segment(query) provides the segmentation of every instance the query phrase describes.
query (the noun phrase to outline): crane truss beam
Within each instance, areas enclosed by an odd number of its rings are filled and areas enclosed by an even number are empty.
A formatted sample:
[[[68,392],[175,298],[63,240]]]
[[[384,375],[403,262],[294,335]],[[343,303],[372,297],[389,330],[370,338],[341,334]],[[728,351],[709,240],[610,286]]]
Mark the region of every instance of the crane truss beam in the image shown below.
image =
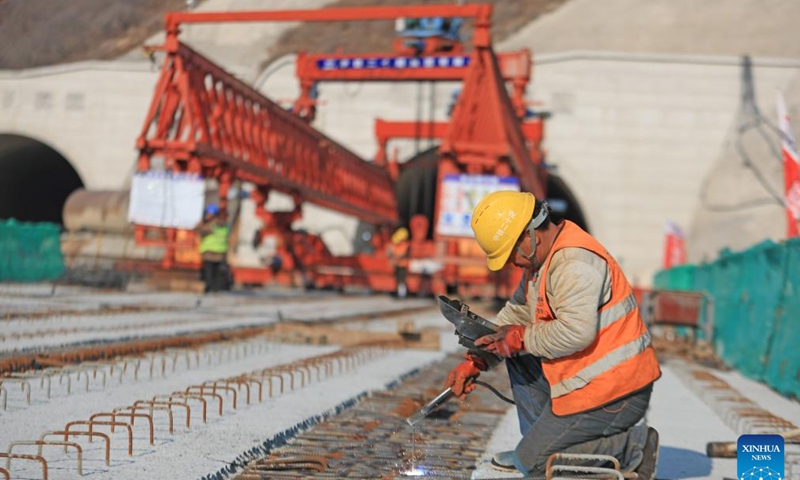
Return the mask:
[[[163,156],[167,168],[219,176],[221,168],[234,179],[250,181],[258,185],[268,187],[375,224],[386,225],[394,223],[397,218],[394,186],[385,168],[370,164],[310,126],[297,116],[285,110],[184,44],[179,43],[173,48],[167,48],[167,54],[151,105],[137,143],[140,153],[139,170],[149,170],[151,157]]]

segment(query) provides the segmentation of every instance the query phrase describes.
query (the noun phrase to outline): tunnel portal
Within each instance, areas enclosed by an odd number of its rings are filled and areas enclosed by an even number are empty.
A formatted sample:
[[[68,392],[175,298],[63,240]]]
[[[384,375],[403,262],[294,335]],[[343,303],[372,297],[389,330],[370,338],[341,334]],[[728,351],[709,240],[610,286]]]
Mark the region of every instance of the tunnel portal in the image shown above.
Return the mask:
[[[439,161],[438,149],[435,147],[421,152],[410,159],[405,164],[396,183],[396,192],[400,224],[407,227],[412,216],[419,214],[426,216],[432,226],[434,216],[438,161]],[[553,174],[549,174],[547,181],[548,201],[551,207],[553,219],[557,222],[566,219],[572,221],[585,230],[589,230],[582,208],[564,180]],[[374,227],[360,221],[354,242],[355,253],[372,253],[371,241]],[[428,239],[433,239],[433,227],[428,230]]]
[[[66,158],[48,145],[28,137],[11,134],[0,134],[0,220],[13,218],[19,221],[36,222],[53,222],[63,225],[62,208],[68,196],[75,190],[84,186],[81,178]]]
[[[417,214],[423,214],[429,219],[433,219],[437,176],[438,154],[437,148],[433,148],[422,152],[410,159],[403,170],[397,182],[396,191],[400,219],[402,224],[407,226],[411,217]],[[584,229],[588,231],[588,226],[581,207],[563,179],[553,174],[549,174],[547,181],[547,199],[551,207],[553,218],[557,221],[567,219],[574,222]],[[429,238],[432,238],[432,232],[429,232]]]

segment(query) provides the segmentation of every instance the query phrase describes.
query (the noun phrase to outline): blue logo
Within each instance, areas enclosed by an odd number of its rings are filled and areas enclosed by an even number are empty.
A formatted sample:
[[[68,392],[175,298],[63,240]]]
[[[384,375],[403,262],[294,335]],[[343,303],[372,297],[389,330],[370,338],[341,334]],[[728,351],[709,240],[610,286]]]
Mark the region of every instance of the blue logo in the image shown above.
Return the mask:
[[[737,470],[739,480],[782,480],[784,476],[784,438],[779,435],[741,435],[738,440],[737,451]]]

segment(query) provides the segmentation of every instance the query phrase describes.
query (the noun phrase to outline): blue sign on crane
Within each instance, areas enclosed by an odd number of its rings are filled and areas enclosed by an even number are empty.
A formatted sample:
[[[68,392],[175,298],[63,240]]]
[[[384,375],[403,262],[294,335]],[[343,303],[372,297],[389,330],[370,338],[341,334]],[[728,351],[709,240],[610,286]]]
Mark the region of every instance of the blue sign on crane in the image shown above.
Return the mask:
[[[317,67],[321,70],[371,69],[386,68],[394,69],[417,68],[463,68],[469,65],[470,57],[467,55],[445,56],[438,56],[414,57],[405,56],[397,57],[377,57],[361,58],[357,57],[343,58],[325,58],[317,60]]]

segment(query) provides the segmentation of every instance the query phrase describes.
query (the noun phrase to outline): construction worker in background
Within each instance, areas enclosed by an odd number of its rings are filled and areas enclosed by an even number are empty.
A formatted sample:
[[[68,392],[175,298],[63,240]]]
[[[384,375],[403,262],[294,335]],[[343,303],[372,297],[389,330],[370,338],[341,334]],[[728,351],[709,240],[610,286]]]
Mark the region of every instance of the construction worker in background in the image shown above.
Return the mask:
[[[396,230],[391,238],[391,244],[388,249],[387,255],[390,263],[393,267],[397,288],[396,293],[398,298],[405,298],[407,295],[407,286],[406,281],[410,252],[409,233],[408,229],[401,227]]]
[[[505,358],[523,437],[514,451],[497,453],[491,465],[500,470],[520,470],[524,475],[544,476],[548,457],[555,452],[611,455],[620,460],[624,472],[636,472],[639,479],[652,479],[655,474],[658,450],[658,433],[641,422],[649,405],[653,384],[661,373],[649,334],[641,318],[631,287],[617,262],[596,239],[569,220],[556,224],[550,220],[548,205],[525,192],[500,191],[483,197],[472,213],[471,225],[478,243],[487,256],[489,269],[496,272],[510,263],[524,270],[523,278],[514,294],[497,316],[498,332],[478,339],[476,345]],[[486,366],[481,359],[469,357],[451,371],[446,384],[462,399],[475,388],[474,380]]]
[[[229,270],[227,264],[228,241],[229,229],[220,211],[219,207],[215,204],[210,204],[205,208],[203,220],[195,231],[201,236],[200,251],[202,260],[201,277],[205,284],[205,292],[225,291],[229,289]]]

